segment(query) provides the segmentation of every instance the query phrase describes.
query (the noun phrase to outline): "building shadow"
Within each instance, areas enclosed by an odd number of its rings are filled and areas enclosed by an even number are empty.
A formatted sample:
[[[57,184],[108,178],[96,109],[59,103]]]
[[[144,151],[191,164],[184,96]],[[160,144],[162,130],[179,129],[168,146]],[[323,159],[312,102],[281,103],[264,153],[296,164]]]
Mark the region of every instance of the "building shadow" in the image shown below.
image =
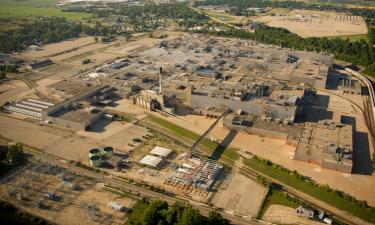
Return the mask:
[[[353,159],[352,157],[353,164],[352,173],[355,174],[367,175],[371,175],[373,171],[373,167],[371,159],[369,144],[368,133],[362,132],[357,132],[356,129],[356,119],[355,117],[347,116],[341,116],[341,123],[345,124],[352,125],[353,129]]]
[[[174,114],[175,114],[179,116],[186,116],[192,113],[193,109],[192,108],[181,103],[178,103],[176,106]]]
[[[374,169],[372,163],[370,153],[369,144],[368,133],[360,132],[355,132],[353,135],[353,164],[352,173],[354,174],[371,175]]]
[[[100,133],[104,133],[106,130],[106,126],[110,124],[113,121],[107,118],[103,117],[102,118],[92,124],[91,125],[87,131],[91,132]]]
[[[338,89],[339,81],[339,74],[335,71],[330,71],[327,76],[326,89],[332,90],[336,90]]]
[[[225,149],[226,149],[236,136],[238,132],[235,130],[231,130],[228,134],[223,140],[215,149],[212,154],[209,158],[215,160],[219,160],[221,156]]]
[[[296,118],[296,123],[303,122],[317,122],[321,120],[331,120],[333,117],[333,112],[327,110],[330,98],[330,96],[325,95],[316,94],[312,97],[310,97],[306,100],[306,104],[304,107],[302,114]]]

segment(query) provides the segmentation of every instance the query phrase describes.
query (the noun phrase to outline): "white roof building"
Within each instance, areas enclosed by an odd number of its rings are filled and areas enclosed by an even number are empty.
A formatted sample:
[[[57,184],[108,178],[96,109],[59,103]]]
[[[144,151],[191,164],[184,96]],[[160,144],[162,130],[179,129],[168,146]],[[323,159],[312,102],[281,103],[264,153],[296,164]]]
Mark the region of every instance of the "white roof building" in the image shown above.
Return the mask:
[[[162,158],[154,156],[148,155],[146,155],[140,162],[140,163],[151,167],[155,167],[154,168],[158,167],[163,160]]]
[[[169,156],[172,152],[172,150],[167,148],[157,146],[152,150],[150,152],[151,154],[156,155],[161,157],[165,157],[164,158]]]
[[[125,208],[122,204],[112,201],[111,201],[107,204],[107,208],[108,207],[115,210],[119,211],[123,211]]]

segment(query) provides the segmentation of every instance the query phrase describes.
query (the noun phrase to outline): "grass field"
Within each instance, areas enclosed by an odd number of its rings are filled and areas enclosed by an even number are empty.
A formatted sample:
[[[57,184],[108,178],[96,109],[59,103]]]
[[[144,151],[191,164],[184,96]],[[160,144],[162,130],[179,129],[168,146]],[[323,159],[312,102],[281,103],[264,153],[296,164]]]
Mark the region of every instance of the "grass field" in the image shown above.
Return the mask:
[[[57,0],[26,0],[22,1],[18,0],[19,1],[11,0],[0,0],[0,18],[14,18],[35,17],[42,16],[49,17],[53,16],[64,17],[68,19],[77,20],[82,20],[80,19],[91,17],[91,13],[71,12],[63,12],[61,9],[55,8],[55,4],[59,1]]]
[[[326,38],[330,39],[334,39],[336,38],[345,39],[343,40],[349,39],[351,41],[361,41],[359,40],[363,39],[367,42],[369,41],[368,36],[367,34],[362,34],[360,35],[352,35],[336,36],[331,36]]]
[[[349,213],[369,222],[375,223],[375,208],[366,207],[365,204],[361,205],[342,193],[337,192],[323,187],[309,181],[304,181],[300,179],[296,176],[280,169],[274,164],[267,164],[255,159],[244,159],[244,164],[249,167],[279,181],[283,184],[287,185],[303,192],[315,198],[323,201],[339,209],[349,212]]]
[[[239,16],[235,16],[231,14],[227,13],[219,13],[211,11],[205,10],[204,11],[205,13],[210,16],[214,18],[216,18],[222,21],[229,23],[238,23],[244,20],[245,19]]]
[[[282,205],[285,206],[293,208],[296,208],[302,204],[299,200],[288,196],[288,195],[282,192],[270,188],[270,189],[265,199],[257,217],[260,219],[261,219],[269,207],[270,206],[274,204]]]

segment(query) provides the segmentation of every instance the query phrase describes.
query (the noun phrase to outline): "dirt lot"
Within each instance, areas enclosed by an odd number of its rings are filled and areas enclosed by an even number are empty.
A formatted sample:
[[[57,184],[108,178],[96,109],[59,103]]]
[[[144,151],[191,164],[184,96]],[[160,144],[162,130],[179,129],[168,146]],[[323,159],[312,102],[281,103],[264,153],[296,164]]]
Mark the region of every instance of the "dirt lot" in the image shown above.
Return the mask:
[[[120,197],[107,191],[102,190],[99,185],[94,188],[90,190],[86,191],[79,196],[76,201],[81,204],[81,208],[77,211],[77,206],[72,205],[68,207],[62,212],[61,212],[57,218],[59,220],[64,224],[82,224],[79,222],[77,222],[77,218],[84,220],[84,224],[122,224],[125,219],[125,213],[123,212],[116,211],[107,207],[108,201],[113,201],[119,203],[123,205],[127,208],[132,208],[135,203],[134,199]],[[92,210],[85,208],[85,203],[91,206],[96,207],[96,209]]]
[[[100,133],[88,132],[80,132],[76,133],[68,131],[57,129],[47,126],[35,123],[27,122],[4,116],[0,116],[0,134],[3,136],[13,140],[18,141],[43,150],[48,153],[70,160],[77,160],[82,162],[88,164],[88,150],[94,147],[113,146],[116,151],[126,151],[135,147],[131,147],[127,144],[132,143],[136,146],[137,144],[132,142],[132,140],[135,136],[139,138],[147,134],[147,130],[142,127],[135,125],[129,125],[122,127],[118,127],[116,124],[112,125],[107,125],[97,129],[101,129]]]
[[[248,178],[243,175],[237,173],[227,178],[230,179],[229,184],[225,184],[229,181],[224,181],[222,186],[219,190],[215,195],[212,201],[215,206],[243,215],[248,215],[254,217],[256,216],[261,206],[263,200],[266,194],[267,189],[258,183]]]
[[[74,48],[78,48],[89,44],[95,43],[94,38],[92,37],[81,37],[83,38],[78,38],[65,41],[57,43],[51,44],[46,45],[41,48],[41,50],[29,50],[25,51],[20,54],[19,55],[20,58],[28,60],[34,60],[44,58],[57,53],[69,50]]]
[[[10,80],[8,81],[1,81],[0,84],[0,103],[1,105],[8,101],[9,101],[13,100],[17,98],[17,96],[24,95],[30,93],[29,89],[24,82],[16,80]]]
[[[362,17],[339,14],[332,12],[311,11],[305,10],[293,10],[289,13],[285,14],[280,14],[273,16],[263,16],[256,19],[255,21],[268,23],[266,24],[273,27],[282,27],[287,29],[292,32],[297,34],[302,37],[323,37],[330,36],[353,35],[365,34],[368,32],[367,27],[363,18]]]
[[[137,106],[133,104],[127,99],[123,99],[118,101],[116,106],[112,107],[106,107],[107,109],[119,112],[122,112],[136,115],[136,118],[139,119],[144,118],[146,115],[147,117],[146,110]]]
[[[267,210],[262,219],[266,221],[267,221],[278,224],[290,224],[311,225],[322,225],[322,223],[308,219],[308,218],[300,216],[297,214],[295,209],[280,205],[271,205]]]

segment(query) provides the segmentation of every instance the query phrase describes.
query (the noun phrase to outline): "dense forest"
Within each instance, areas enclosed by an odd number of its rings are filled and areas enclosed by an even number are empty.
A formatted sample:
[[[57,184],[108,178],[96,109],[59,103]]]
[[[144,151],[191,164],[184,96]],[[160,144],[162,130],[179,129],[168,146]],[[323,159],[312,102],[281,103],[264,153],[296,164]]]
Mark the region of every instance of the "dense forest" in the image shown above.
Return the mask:
[[[146,4],[142,6],[127,5],[120,8],[118,12],[119,14],[127,16],[130,19],[137,19],[142,18],[148,16],[157,18],[174,19],[189,19],[198,20],[207,19],[207,17],[201,14],[197,13],[182,3],[176,3],[174,4]]]
[[[94,18],[109,18],[114,15],[118,17],[115,20],[118,24],[127,25],[137,32],[147,32],[163,26],[172,20],[176,22],[179,25],[204,24],[209,18],[202,14],[196,12],[183,3],[158,4],[152,3],[147,3],[144,5],[123,5],[114,3],[112,4],[108,4],[106,8],[85,7],[69,8],[63,9],[64,11],[85,12],[93,13]]]
[[[27,46],[38,43],[51,43],[60,41],[71,38],[78,37],[82,30],[82,24],[69,21],[64,18],[56,17],[46,18],[48,17],[42,17],[44,18],[31,19],[24,22],[20,24],[21,28],[4,31],[0,32],[0,52],[8,53],[25,49]]]
[[[31,18],[20,23],[20,28],[5,31],[0,33],[0,52],[9,53],[16,52],[24,49],[33,44],[43,44],[57,42],[67,39],[77,37],[82,33],[93,36],[100,36],[102,41],[112,41],[118,34],[127,37],[131,36],[129,32],[121,28],[123,26],[130,28],[136,32],[147,32],[161,27],[171,20],[177,21],[177,25],[185,25],[190,24],[203,23],[207,21],[207,17],[192,10],[184,4],[180,3],[174,3],[172,4],[146,4],[142,6],[122,6],[116,9],[110,8],[103,11],[96,11],[92,9],[96,17],[108,17],[112,14],[119,16],[113,21],[117,24],[111,25],[105,24],[98,21],[92,24],[84,24],[67,20],[65,18],[51,17]]]
[[[155,225],[230,225],[229,221],[223,218],[220,214],[215,212],[211,212],[208,217],[205,217],[200,214],[199,211],[194,209],[190,206],[186,206],[177,204],[169,206],[167,202],[163,201],[152,201],[150,202],[143,200],[138,202],[134,208],[127,221],[126,224],[132,224]]]
[[[219,36],[231,37],[235,37],[255,40],[263,43],[277,45],[288,48],[300,50],[323,52],[334,54],[336,58],[342,60],[361,65],[367,67],[366,72],[371,75],[375,75],[375,49],[370,44],[363,40],[354,42],[338,38],[334,39],[311,37],[313,38],[302,38],[295,34],[288,31],[288,30],[281,28],[274,28],[263,25],[259,25],[253,34],[244,30],[234,29],[230,29],[223,31],[217,31],[219,32],[204,30],[198,32],[207,33]]]
[[[140,30],[145,28],[149,28],[149,30],[157,28],[165,24],[166,21],[174,20],[180,25],[184,25],[202,23],[207,22],[208,18],[204,15],[198,13],[194,11],[182,3],[175,3],[173,4],[146,4],[143,6],[124,6],[119,9],[117,13],[122,16],[126,16],[126,18],[129,23],[134,25],[135,30]],[[153,26],[151,29],[149,26]]]

